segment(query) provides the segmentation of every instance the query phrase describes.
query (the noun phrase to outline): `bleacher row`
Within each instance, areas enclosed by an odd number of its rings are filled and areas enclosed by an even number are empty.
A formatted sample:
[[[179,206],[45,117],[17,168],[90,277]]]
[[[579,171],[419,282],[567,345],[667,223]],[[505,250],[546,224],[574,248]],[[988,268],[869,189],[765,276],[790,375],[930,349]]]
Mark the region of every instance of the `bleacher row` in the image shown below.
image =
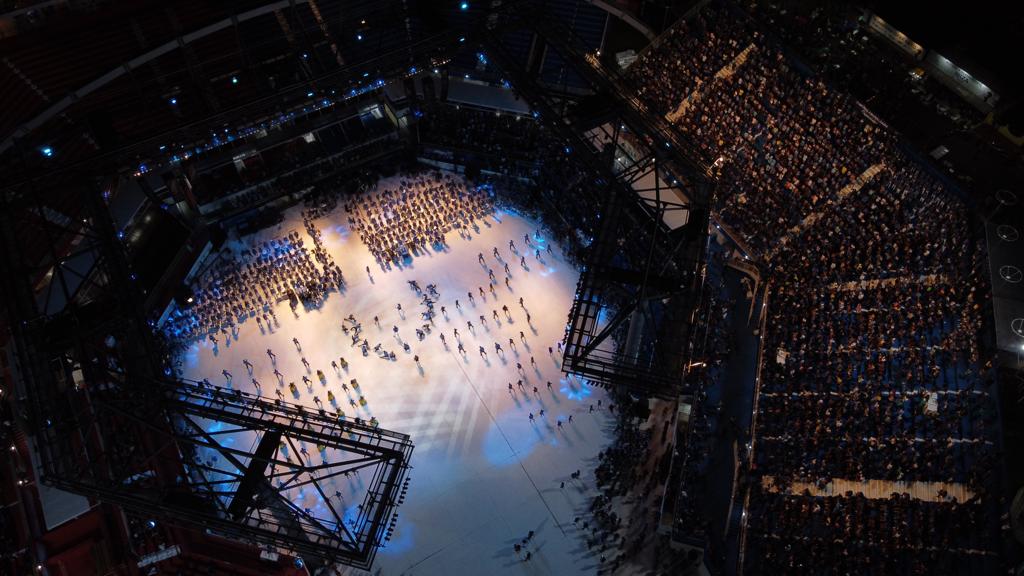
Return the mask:
[[[926,167],[916,164],[898,148],[898,135],[866,116],[854,100],[812,76],[758,31],[758,24],[732,7],[712,2],[688,21],[680,22],[630,69],[629,76],[645,106],[668,119],[720,167],[717,217],[751,249],[771,281],[752,463],[753,476],[772,475],[771,486],[751,481],[743,566],[746,574],[946,574],[991,573],[997,564],[997,511],[994,432],[997,421],[978,340],[985,283],[982,244],[970,234],[964,205]],[[785,490],[791,482],[827,486],[835,480],[890,482],[894,493],[888,498],[870,497],[853,490],[834,496]],[[946,492],[924,501],[897,488],[912,481],[951,483],[974,495],[967,503]]]

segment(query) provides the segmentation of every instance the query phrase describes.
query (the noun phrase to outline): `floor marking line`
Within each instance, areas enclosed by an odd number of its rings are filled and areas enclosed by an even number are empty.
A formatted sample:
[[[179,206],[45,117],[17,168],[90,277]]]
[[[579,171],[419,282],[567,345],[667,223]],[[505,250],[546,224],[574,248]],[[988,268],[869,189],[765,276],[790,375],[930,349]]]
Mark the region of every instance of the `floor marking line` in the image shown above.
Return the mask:
[[[519,454],[513,447],[507,436],[487,404],[483,399],[474,383],[462,365],[457,363],[460,370],[471,387],[491,419],[497,429],[515,457],[525,475],[532,485],[541,501],[549,512],[555,524],[563,534],[564,536],[569,537],[532,477],[527,470]],[[449,354],[454,354],[449,350]]]

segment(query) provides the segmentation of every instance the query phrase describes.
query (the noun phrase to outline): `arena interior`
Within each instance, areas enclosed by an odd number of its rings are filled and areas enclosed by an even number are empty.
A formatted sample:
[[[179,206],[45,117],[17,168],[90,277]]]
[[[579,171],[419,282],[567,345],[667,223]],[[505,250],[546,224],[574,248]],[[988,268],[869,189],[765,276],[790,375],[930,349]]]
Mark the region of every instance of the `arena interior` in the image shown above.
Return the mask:
[[[0,318],[0,575],[264,575],[963,575],[1024,574],[1024,86],[1014,72],[1024,8],[1003,3],[938,8],[925,3],[698,0],[179,0],[0,0],[0,274],[4,313]]]

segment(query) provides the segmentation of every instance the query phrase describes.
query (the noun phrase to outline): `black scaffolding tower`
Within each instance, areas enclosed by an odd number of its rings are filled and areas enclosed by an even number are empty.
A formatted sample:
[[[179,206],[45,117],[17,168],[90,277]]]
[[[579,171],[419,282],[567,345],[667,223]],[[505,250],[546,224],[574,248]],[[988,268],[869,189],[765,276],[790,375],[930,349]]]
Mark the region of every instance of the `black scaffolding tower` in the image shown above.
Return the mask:
[[[565,335],[563,370],[591,381],[647,395],[674,396],[684,389],[691,351],[689,334],[703,277],[704,257],[708,233],[708,209],[714,182],[707,164],[691,144],[628,96],[630,90],[621,75],[606,68],[558,18],[544,15],[544,7],[539,2],[521,18],[510,17],[503,28],[485,37],[480,47],[500,67],[513,86],[539,116],[565,143],[564,152],[585,169],[587,194],[554,201],[590,203],[597,210],[599,222],[589,242]],[[562,87],[546,85],[540,80],[538,58],[556,57],[590,88],[572,93]],[[508,41],[512,31],[530,30],[533,48],[528,59],[516,58]]]

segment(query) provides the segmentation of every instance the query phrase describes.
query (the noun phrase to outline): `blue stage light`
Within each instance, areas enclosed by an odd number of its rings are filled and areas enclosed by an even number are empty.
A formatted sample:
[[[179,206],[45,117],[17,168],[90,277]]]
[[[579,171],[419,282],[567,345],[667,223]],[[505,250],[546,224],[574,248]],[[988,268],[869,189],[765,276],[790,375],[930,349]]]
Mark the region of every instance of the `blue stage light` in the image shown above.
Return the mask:
[[[176,98],[174,97],[173,97],[169,99],[169,102],[172,106],[177,104],[178,102]]]
[[[469,6],[468,2],[462,2],[460,5],[460,9],[464,11],[467,10],[468,10]]]
[[[234,84],[238,84],[239,81],[237,77],[235,76],[234,75],[231,79],[231,83]]]
[[[48,157],[52,157],[53,155],[53,150],[50,146],[46,146],[40,149],[40,151],[43,156]]]

